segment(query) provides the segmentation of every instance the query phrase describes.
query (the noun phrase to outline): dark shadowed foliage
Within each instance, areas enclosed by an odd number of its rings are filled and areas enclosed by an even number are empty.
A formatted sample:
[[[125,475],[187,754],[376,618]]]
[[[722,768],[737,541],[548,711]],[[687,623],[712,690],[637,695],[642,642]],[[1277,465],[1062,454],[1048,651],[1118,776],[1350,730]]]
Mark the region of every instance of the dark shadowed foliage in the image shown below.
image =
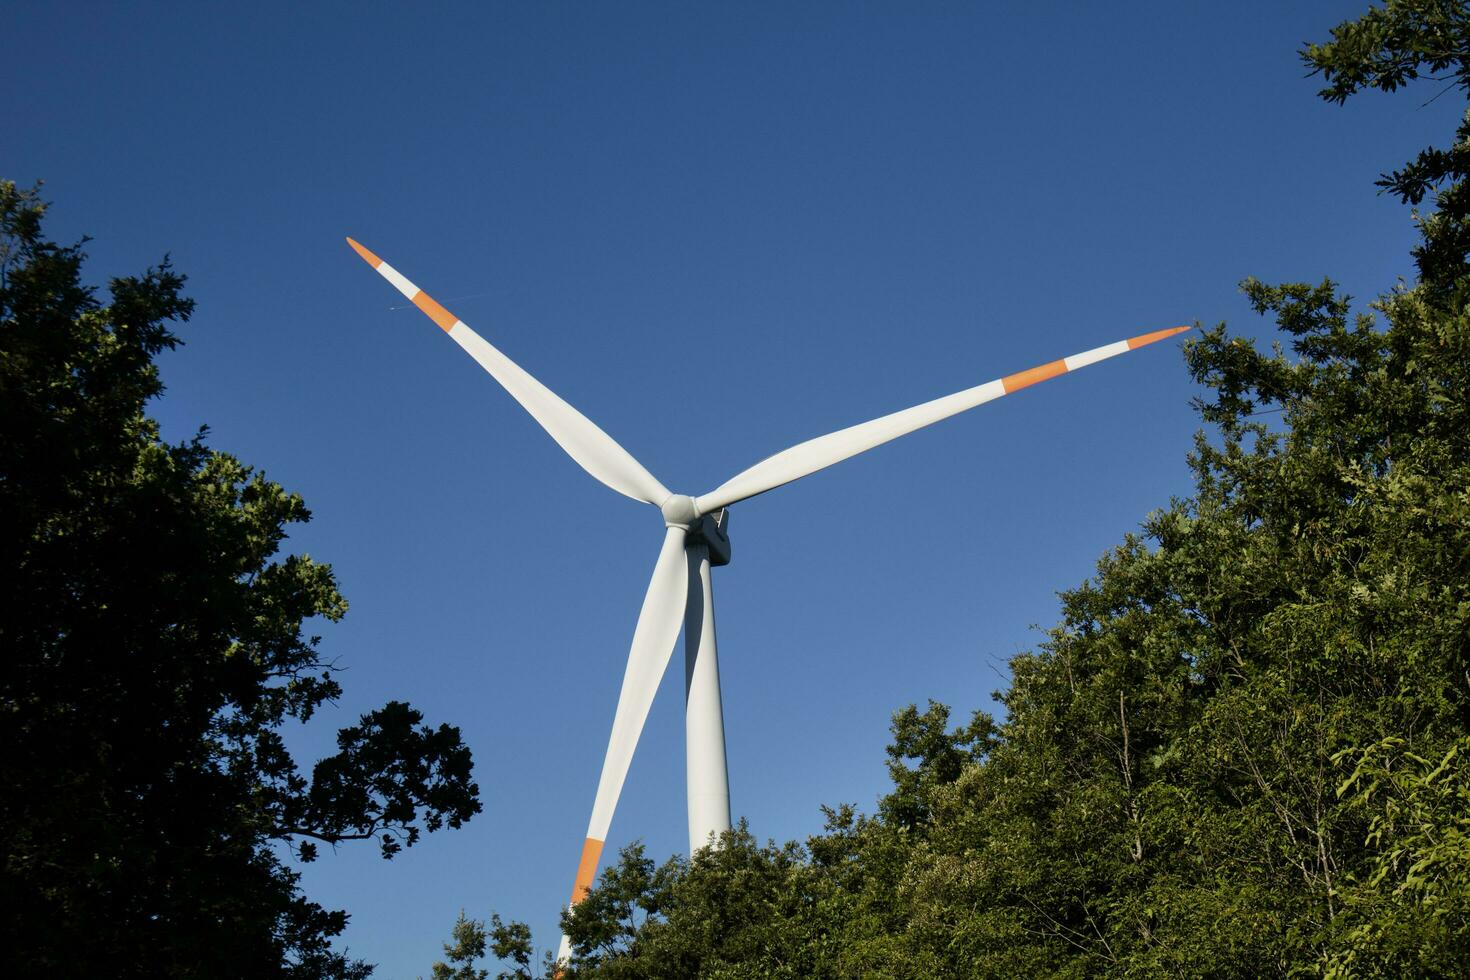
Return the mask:
[[[315,858],[315,843],[374,837],[387,857],[444,823],[456,827],[480,809],[469,754],[454,727],[427,725],[409,705],[391,702],[338,735],[339,752],[304,775],[284,747],[281,726],[307,720],[341,689],[304,627],[312,619],[338,620],[347,610],[329,567],[302,555],[278,555],[287,527],[310,517],[301,499],[198,437],[177,446],[165,443],[144,407],[163,390],[153,358],[179,343],[170,326],[187,321],[194,308],[168,261],[140,276],[113,280],[105,303],[82,281],[83,248],[47,242],[41,227],[45,208],[34,194],[0,181],[0,596],[0,745],[0,835],[4,841],[0,962],[13,977],[363,977],[371,970],[330,947],[347,919],[304,898],[288,860]]]

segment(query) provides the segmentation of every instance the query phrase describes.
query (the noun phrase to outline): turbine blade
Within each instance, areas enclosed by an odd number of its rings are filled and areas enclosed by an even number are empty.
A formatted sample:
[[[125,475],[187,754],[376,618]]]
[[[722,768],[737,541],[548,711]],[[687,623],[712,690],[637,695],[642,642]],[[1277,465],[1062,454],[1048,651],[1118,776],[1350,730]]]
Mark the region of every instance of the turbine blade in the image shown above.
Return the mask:
[[[769,457],[742,472],[707,494],[695,499],[699,514],[711,513],[808,475],[909,433],[1028,386],[1175,335],[1191,328],[1181,326],[1149,333],[1058,360],[807,441]]]
[[[609,742],[571,896],[571,906],[579,903],[589,890],[631,760],[653,700],[684,620],[689,574],[685,552],[686,529],[672,525],[667,532],[649,584],[634,634]],[[565,958],[568,943],[564,936],[559,958]]]
[[[346,241],[362,258],[450,336],[494,378],[582,468],[598,480],[621,494],[659,506],[671,493],[610,436],[499,351],[388,264],[349,236]]]

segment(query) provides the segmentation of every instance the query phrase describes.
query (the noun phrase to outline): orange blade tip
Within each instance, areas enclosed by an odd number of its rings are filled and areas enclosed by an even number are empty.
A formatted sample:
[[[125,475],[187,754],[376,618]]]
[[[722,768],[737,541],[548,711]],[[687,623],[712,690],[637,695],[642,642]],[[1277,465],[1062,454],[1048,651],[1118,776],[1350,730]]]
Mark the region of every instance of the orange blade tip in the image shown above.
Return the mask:
[[[1192,329],[1190,326],[1177,326],[1130,338],[1127,342],[1129,349],[1135,349],[1167,338]]]
[[[584,843],[572,892],[571,905],[579,904],[589,891],[596,872],[604,842],[587,836]]]
[[[371,266],[376,268],[382,264],[382,260],[354,239],[349,236],[346,239],[347,243]]]
[[[1067,372],[1066,360],[1057,360],[1052,362],[1028,369],[1005,377],[1001,380],[1004,390],[1008,394],[1029,386],[1061,375]]]

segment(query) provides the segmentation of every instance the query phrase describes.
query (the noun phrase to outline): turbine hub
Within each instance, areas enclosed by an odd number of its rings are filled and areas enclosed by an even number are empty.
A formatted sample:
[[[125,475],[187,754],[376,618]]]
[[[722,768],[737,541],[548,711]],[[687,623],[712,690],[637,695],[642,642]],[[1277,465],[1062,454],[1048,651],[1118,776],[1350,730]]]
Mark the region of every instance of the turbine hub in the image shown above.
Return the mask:
[[[667,527],[678,527],[688,530],[700,516],[699,512],[692,497],[686,495],[674,494],[664,501],[661,508]]]

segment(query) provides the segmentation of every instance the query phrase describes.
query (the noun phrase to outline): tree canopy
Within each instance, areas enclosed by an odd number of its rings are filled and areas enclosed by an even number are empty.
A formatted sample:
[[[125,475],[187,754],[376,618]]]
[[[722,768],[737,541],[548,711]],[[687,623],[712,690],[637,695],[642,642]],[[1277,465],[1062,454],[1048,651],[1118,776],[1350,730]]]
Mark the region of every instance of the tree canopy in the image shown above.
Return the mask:
[[[743,824],[713,848],[658,864],[633,845],[563,921],[574,948],[566,977],[1461,977],[1470,958],[1470,497],[1470,249],[1469,120],[1446,149],[1429,149],[1379,184],[1414,205],[1433,195],[1434,209],[1420,215],[1419,278],[1358,311],[1331,281],[1269,285],[1247,278],[1243,292],[1286,338],[1267,350],[1219,325],[1185,346],[1185,366],[1203,391],[1195,405],[1205,425],[1190,457],[1194,491],[1163,506],[1099,561],[1094,577],[1061,595],[1061,619],[1037,650],[1012,659],[1003,722],[981,715],[955,728],[943,704],[896,713],[888,762],[894,788],[868,816],[847,805],[828,810],[826,830],[801,844],[761,844]],[[1440,0],[1391,0],[1302,50],[1303,62],[1327,82],[1321,97],[1338,104],[1363,89],[1393,90],[1435,72],[1463,97],[1470,91],[1470,30],[1464,5]]]
[[[318,844],[375,838],[385,858],[414,843],[423,831],[459,825],[481,809],[468,751],[454,727],[428,725],[412,706],[392,701],[337,734],[339,752],[301,773],[280,733],[289,721],[304,722],[342,690],[305,627],[314,620],[338,621],[347,610],[329,566],[302,555],[278,555],[289,526],[310,519],[302,500],[233,457],[206,446],[204,430],[184,444],[166,444],[145,408],[163,390],[154,357],[180,343],[171,326],[188,321],[195,307],[167,260],[139,276],[113,279],[106,303],[82,279],[83,245],[57,246],[41,230],[46,208],[35,193],[0,181],[0,592],[0,645],[6,657],[0,677],[0,836],[6,842],[0,901],[6,909],[0,959],[8,976],[365,977],[372,969],[331,947],[348,918],[302,896],[289,860],[312,861]]]

